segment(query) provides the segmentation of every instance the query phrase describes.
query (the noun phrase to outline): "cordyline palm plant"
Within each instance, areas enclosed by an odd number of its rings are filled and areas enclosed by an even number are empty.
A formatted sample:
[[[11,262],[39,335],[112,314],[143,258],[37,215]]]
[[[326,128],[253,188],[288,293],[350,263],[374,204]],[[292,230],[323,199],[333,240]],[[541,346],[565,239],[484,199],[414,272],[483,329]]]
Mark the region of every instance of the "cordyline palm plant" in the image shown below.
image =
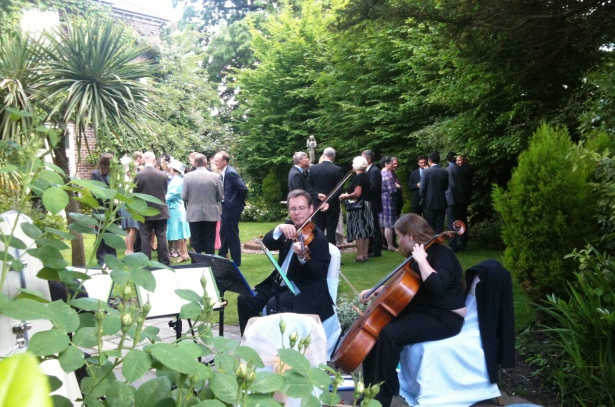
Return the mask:
[[[149,133],[146,121],[154,116],[147,106],[147,97],[153,90],[140,80],[151,75],[150,65],[143,57],[148,50],[147,46],[138,44],[122,23],[98,15],[88,17],[72,22],[68,21],[66,25],[44,35],[45,42],[40,44],[46,63],[42,70],[41,80],[37,82],[36,89],[41,94],[49,112],[48,120],[63,130],[64,138],[68,135],[67,127],[71,121],[74,125],[78,152],[86,130],[90,125],[97,140],[104,146],[110,146],[113,137],[121,143],[120,133],[139,138]],[[69,174],[65,143],[61,141],[55,151],[54,163]],[[84,265],[85,259],[82,239],[73,239],[73,265]],[[71,199],[67,212],[78,212],[79,203]]]

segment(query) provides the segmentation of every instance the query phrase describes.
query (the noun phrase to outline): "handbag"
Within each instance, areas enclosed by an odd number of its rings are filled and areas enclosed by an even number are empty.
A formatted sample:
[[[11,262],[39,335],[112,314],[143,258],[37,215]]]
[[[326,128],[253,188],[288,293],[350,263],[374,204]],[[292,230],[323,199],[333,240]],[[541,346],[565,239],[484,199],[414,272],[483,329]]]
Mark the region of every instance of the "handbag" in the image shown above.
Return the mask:
[[[364,202],[361,198],[357,200],[348,200],[344,201],[344,203],[346,211],[352,211],[363,210],[364,208]]]

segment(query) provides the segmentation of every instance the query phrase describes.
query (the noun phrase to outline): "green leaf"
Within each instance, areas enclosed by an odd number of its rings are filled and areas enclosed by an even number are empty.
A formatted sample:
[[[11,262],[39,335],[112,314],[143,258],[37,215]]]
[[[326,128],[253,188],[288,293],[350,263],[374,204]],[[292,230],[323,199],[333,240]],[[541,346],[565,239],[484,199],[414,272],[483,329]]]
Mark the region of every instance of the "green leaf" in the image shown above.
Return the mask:
[[[63,396],[59,395],[52,395],[51,397],[53,405],[53,407],[73,407],[73,403],[67,398]]]
[[[306,396],[301,399],[300,407],[322,407],[322,406],[318,398],[317,398],[313,395],[311,394]]]
[[[43,294],[37,291],[36,291],[23,288],[19,290],[19,294],[15,297],[15,299],[26,298],[45,304],[50,303],[50,301],[44,298],[43,299]]]
[[[15,271],[20,272],[25,268],[25,264],[19,259],[15,259],[11,261],[10,262],[10,269]]]
[[[52,330],[38,332],[31,336],[28,350],[35,355],[42,356],[54,355],[63,351],[69,346],[69,339],[66,334],[56,329],[50,329]]]
[[[144,383],[137,389],[135,397],[135,407],[156,407],[157,403],[167,397],[171,391],[171,384],[166,377],[160,377],[148,381]]]
[[[144,288],[148,291],[153,292],[156,287],[156,282],[155,278],[151,272],[147,270],[141,269],[132,269],[130,275],[132,280],[135,284]]]
[[[44,169],[39,172],[38,176],[52,185],[59,186],[64,184],[64,179],[60,175],[53,171],[45,169]]]
[[[38,272],[36,276],[39,278],[46,280],[51,281],[59,280],[60,278],[58,272],[58,270],[56,269],[45,267]]]
[[[202,401],[194,406],[195,407],[226,407],[226,405],[220,401],[218,400],[213,399],[211,400],[206,400]]]
[[[185,304],[181,307],[180,314],[180,318],[183,319],[195,319],[199,316],[202,311],[202,310],[201,306],[197,303],[191,302],[192,303]]]
[[[203,351],[199,345],[193,341],[189,340],[186,340],[179,343],[178,346],[179,347],[185,351],[190,354],[193,359],[203,356]]]
[[[15,248],[19,250],[25,250],[27,247],[23,241],[18,238],[14,236],[6,235],[1,235],[2,239],[0,241],[6,245],[7,246]]]
[[[68,230],[74,232],[85,234],[97,234],[96,230],[92,227],[90,227],[81,223],[70,223],[72,224],[68,225]]]
[[[284,405],[277,401],[272,397],[268,395],[260,394],[249,394],[246,399],[247,403],[247,407],[281,407]]]
[[[122,372],[124,376],[129,382],[133,382],[142,377],[150,368],[152,364],[152,358],[148,353],[135,349],[131,349],[126,355],[122,367]]]
[[[258,368],[262,368],[265,366],[261,358],[256,351],[252,348],[245,346],[239,346],[235,352],[237,356],[248,363],[250,363],[254,366]]]
[[[42,237],[37,240],[37,245],[42,246],[49,245],[61,251],[64,250],[70,250],[70,246],[58,239],[49,237]]]
[[[308,372],[308,376],[314,386],[322,390],[328,390],[332,382],[331,378],[327,372],[322,369],[317,367],[312,367]]]
[[[41,260],[45,266],[57,269],[62,269],[69,265],[64,259],[61,253],[57,248],[50,246],[43,246],[36,249],[32,249],[28,250],[28,253],[37,258]]]
[[[149,259],[144,254],[139,252],[140,253],[135,253],[127,256],[123,259],[126,266],[132,269],[142,268],[147,266],[149,262]]]
[[[234,350],[239,346],[239,342],[235,340],[227,338],[220,336],[218,336],[214,338],[213,342],[216,349],[221,352],[229,352]]]
[[[179,297],[187,301],[192,302],[201,303],[202,301],[202,296],[191,290],[187,289],[178,289],[174,291]]]
[[[292,371],[287,371],[283,376],[285,379],[286,383],[282,391],[285,394],[290,397],[301,398],[305,397],[311,394],[314,388],[308,378],[304,376]]]
[[[104,233],[103,235],[103,239],[106,244],[118,250],[125,249],[126,245],[124,239],[120,236],[110,233]]]
[[[239,365],[239,361],[232,355],[224,353],[217,353],[214,358],[214,363],[217,367],[225,372],[235,372]]]
[[[85,362],[83,352],[74,346],[70,346],[60,354],[58,359],[61,366],[64,371],[68,373],[76,370],[83,366]]]
[[[79,327],[80,321],[77,312],[63,301],[56,301],[49,304],[48,308],[53,314],[52,322],[56,328],[62,332],[67,333],[76,331]]]
[[[269,393],[280,390],[284,387],[285,383],[284,377],[270,372],[265,371],[261,371],[256,373],[256,379],[249,388],[250,392]]]
[[[90,348],[94,347],[98,345],[98,329],[95,327],[82,327],[76,331],[73,337],[73,343],[77,346],[85,348]]]
[[[0,397],[0,406],[39,407],[52,407],[51,397],[49,397],[50,389],[47,377],[41,371],[37,360],[31,353],[25,352],[11,356],[0,361]]]
[[[63,386],[63,382],[55,376],[50,375],[46,375],[50,387],[50,391],[53,392],[57,390]]]
[[[307,375],[311,367],[309,362],[306,357],[296,350],[288,348],[284,348],[279,350],[279,356],[281,361],[288,365],[299,373],[303,375]]]
[[[61,211],[68,206],[69,201],[69,197],[67,193],[60,187],[53,187],[46,189],[42,196],[43,202],[46,209],[54,215],[58,214]]]
[[[52,320],[53,314],[43,303],[29,299],[17,299],[19,300],[12,301],[1,306],[0,311],[4,314],[14,319],[21,320]]]
[[[108,336],[116,334],[121,328],[121,321],[120,317],[116,315],[106,314],[103,323],[103,335]]]
[[[79,298],[70,301],[69,305],[82,310],[87,311],[97,311],[100,309],[107,311],[110,311],[110,307],[104,302],[94,298]]]
[[[79,213],[69,213],[70,218],[74,219],[75,221],[80,223],[83,224],[91,226],[98,226],[100,222],[93,216]]]
[[[147,202],[158,204],[163,204],[166,203],[159,200],[159,199],[151,195],[139,193],[134,193],[133,196],[141,199]]]
[[[338,394],[328,393],[329,392],[325,392],[320,394],[319,399],[323,405],[334,406],[340,403],[341,399],[339,395]]]
[[[154,345],[151,349],[151,354],[167,367],[182,373],[192,374],[196,374],[196,362],[192,356],[186,351],[180,348],[176,345],[162,343]]]
[[[7,164],[1,167],[0,168],[0,173],[5,173],[10,172],[19,171],[19,168],[16,166],[11,164]]]
[[[106,396],[107,400],[106,400],[109,407],[129,407],[133,406],[133,402],[136,391],[134,387],[123,383],[119,381],[114,381],[107,389]]]
[[[41,231],[38,227],[33,224],[27,222],[23,222],[21,225],[22,230],[26,236],[27,236],[35,240],[42,236],[42,232]]]
[[[45,227],[45,232],[47,232],[57,236],[63,239],[71,240],[77,237],[73,235],[67,232],[66,232],[56,229],[49,227]]]
[[[238,385],[235,375],[223,374],[217,373],[210,381],[211,390],[217,398],[226,403],[235,403],[238,391]]]
[[[119,259],[115,256],[108,254],[106,254],[103,259],[105,263],[111,270],[116,271],[124,270],[124,263]]]
[[[215,374],[210,366],[201,363],[197,363],[197,377],[201,380],[207,380],[212,378]]]
[[[146,338],[150,339],[153,341],[160,341],[160,338],[157,336],[160,331],[160,329],[154,326],[147,326],[142,332],[142,336]]]
[[[84,188],[99,197],[105,197],[103,190],[99,187],[97,185],[94,181],[78,179],[77,178],[73,178],[72,180],[71,178],[71,183]]]

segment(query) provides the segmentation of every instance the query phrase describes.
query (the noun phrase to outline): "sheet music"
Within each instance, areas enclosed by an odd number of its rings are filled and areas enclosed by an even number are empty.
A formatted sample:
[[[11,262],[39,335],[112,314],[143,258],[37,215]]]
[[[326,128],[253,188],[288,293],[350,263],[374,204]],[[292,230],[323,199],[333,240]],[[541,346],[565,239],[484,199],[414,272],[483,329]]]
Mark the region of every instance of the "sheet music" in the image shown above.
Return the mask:
[[[253,239],[257,242],[268,258],[271,263],[282,277],[286,285],[293,294],[294,295],[298,295],[299,291],[296,285],[287,278],[286,273],[282,270],[280,266],[271,253],[259,238],[253,237]]]
[[[213,308],[216,309],[222,307],[218,290],[213,278],[213,275],[209,267],[189,267],[191,268],[161,269],[153,270],[152,273],[156,280],[156,288],[154,292],[150,292],[139,286],[138,294],[140,303],[143,304],[149,299],[152,308],[147,318],[154,318],[160,316],[172,315],[179,314],[182,306],[189,302],[179,297],[174,291],[178,289],[189,289],[203,296],[203,289],[200,281],[203,276],[207,279],[207,292],[212,301]]]

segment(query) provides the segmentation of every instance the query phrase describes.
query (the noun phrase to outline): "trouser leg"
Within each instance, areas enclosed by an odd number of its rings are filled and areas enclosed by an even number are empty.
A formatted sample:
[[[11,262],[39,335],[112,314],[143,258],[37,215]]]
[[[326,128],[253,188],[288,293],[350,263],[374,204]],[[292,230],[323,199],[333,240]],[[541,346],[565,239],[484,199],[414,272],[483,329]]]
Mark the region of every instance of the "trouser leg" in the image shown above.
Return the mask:
[[[139,222],[139,232],[141,240],[141,252],[147,256],[151,261],[151,250],[152,252],[151,243],[151,238],[153,231],[153,221],[146,221],[144,222]]]
[[[271,297],[258,290],[257,293],[254,297],[250,295],[242,294],[238,296],[237,301],[238,316],[241,336],[244,333],[247,323],[250,318],[260,316],[263,309]]]
[[[163,220],[158,220],[152,221],[154,225],[154,228],[157,240],[158,252],[158,261],[163,264],[170,265],[170,259],[169,252],[166,235],[167,235],[167,220],[165,219]]]

